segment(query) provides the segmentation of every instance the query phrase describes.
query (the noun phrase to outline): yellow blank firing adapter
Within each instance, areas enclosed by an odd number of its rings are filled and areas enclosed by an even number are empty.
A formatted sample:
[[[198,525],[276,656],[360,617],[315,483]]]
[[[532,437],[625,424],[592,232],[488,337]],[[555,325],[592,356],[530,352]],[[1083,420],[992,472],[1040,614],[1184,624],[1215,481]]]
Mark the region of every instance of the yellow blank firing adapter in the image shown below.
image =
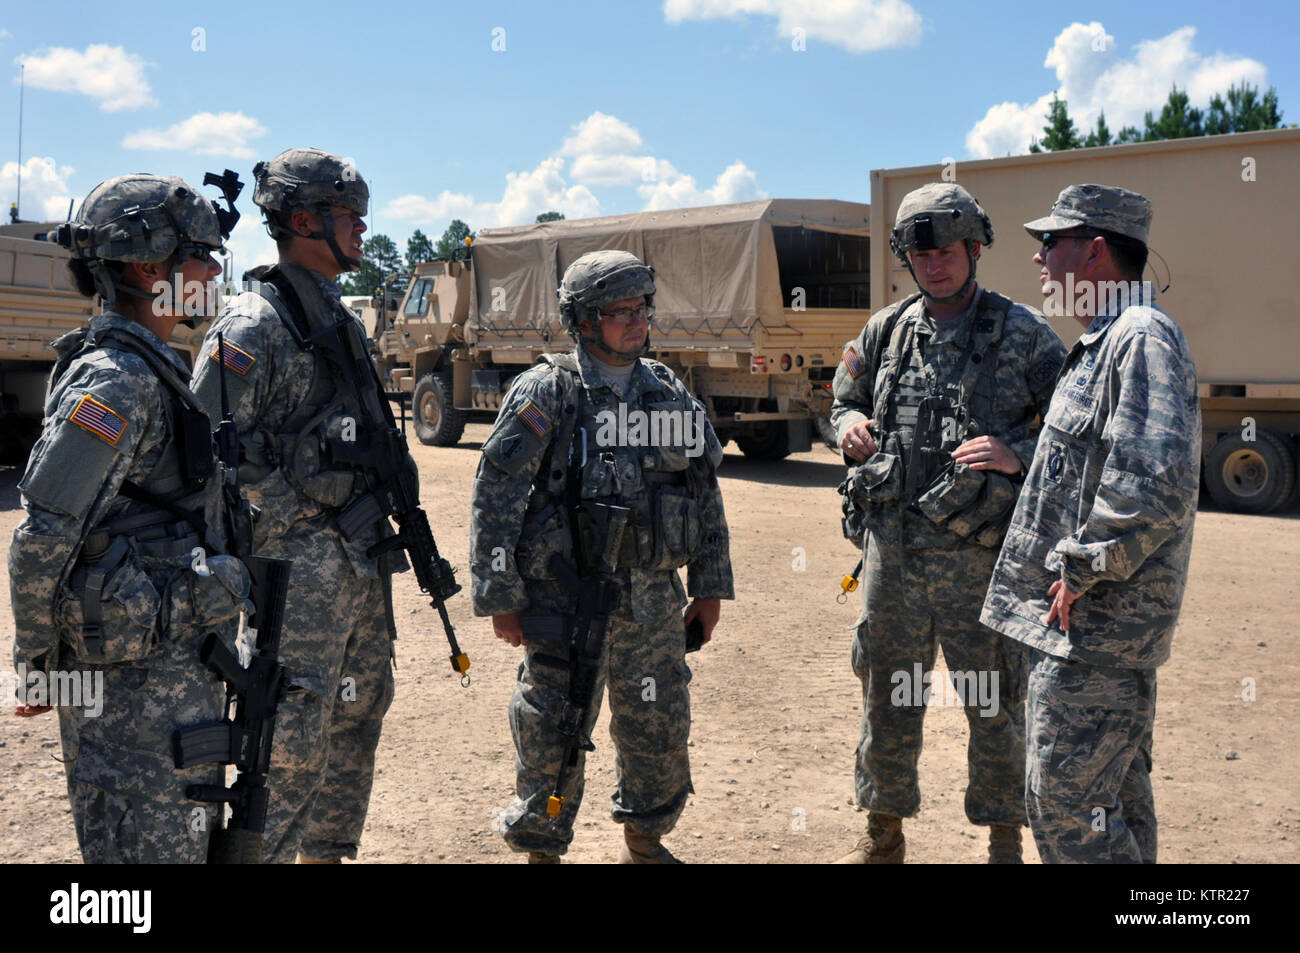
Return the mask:
[[[859,585],[859,580],[851,575],[845,575],[841,582],[842,593],[845,594],[856,591]]]
[[[552,795],[548,798],[547,809],[548,817],[553,819],[557,817],[563,808],[565,797]]]

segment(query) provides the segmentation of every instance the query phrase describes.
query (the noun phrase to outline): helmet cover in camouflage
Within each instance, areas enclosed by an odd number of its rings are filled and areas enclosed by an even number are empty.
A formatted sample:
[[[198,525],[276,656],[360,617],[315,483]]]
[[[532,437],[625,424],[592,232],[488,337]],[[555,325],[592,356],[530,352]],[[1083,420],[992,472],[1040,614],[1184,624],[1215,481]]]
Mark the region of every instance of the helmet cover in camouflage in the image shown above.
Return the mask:
[[[1120,187],[1095,184],[1074,184],[1061,191],[1049,215],[1025,224],[1024,228],[1037,241],[1041,241],[1043,233],[1061,231],[1083,226],[1112,232],[1147,244],[1153,209],[1152,203],[1142,195]]]
[[[334,155],[315,148],[288,149],[269,161],[258,162],[253,171],[256,184],[253,200],[256,205],[269,212],[287,215],[297,210],[334,205],[344,206],[362,217],[368,214],[369,191],[366,183],[354,165]]]
[[[905,195],[897,212],[895,226],[890,235],[890,247],[898,258],[905,263],[907,252],[912,249],[927,250],[944,247],[960,240],[975,240],[988,247],[993,243],[994,233],[987,214],[969,192],[956,183],[929,183]]]
[[[557,293],[564,324],[571,334],[576,334],[578,326],[585,318],[591,317],[594,324],[598,319],[600,308],[612,302],[643,295],[647,298],[647,307],[651,306],[655,289],[653,268],[626,251],[606,249],[587,253],[579,257],[566,269]]]
[[[94,187],[83,201],[75,219],[50,233],[50,240],[69,249],[75,258],[127,262],[158,262],[167,259],[183,244],[194,243],[216,250],[224,249],[217,206],[177,176],[165,177],[146,174],[131,174],[110,179]]]

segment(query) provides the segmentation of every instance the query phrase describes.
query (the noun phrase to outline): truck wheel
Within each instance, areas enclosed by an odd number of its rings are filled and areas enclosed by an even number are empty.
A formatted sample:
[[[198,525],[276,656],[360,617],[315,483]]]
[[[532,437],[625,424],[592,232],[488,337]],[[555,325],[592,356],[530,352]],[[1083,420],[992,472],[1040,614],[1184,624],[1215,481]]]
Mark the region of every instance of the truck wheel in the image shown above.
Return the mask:
[[[437,446],[453,446],[460,440],[466,425],[466,413],[454,408],[451,374],[447,372],[427,372],[420,377],[415,385],[412,397],[412,416],[415,432],[421,444]]]
[[[783,459],[790,454],[787,426],[785,421],[768,421],[747,435],[737,435],[735,439],[738,447],[746,457],[757,460],[772,461]]]
[[[1279,506],[1289,498],[1295,482],[1295,459],[1286,441],[1278,435],[1268,430],[1258,430],[1255,441],[1247,441],[1235,432],[1221,437],[1210,450],[1205,463],[1206,486],[1215,502],[1226,509],[1246,513],[1267,513]]]

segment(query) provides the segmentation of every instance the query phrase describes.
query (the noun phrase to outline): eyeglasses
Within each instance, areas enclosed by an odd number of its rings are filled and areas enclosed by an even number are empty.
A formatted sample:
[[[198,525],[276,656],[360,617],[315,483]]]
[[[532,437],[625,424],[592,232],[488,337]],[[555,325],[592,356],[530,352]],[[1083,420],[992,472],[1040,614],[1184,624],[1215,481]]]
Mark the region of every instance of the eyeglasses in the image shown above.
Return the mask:
[[[1061,241],[1065,240],[1072,241],[1091,241],[1092,239],[1100,236],[1093,234],[1077,234],[1061,235],[1048,232],[1044,232],[1041,236],[1041,250],[1043,254],[1047,253]]]
[[[648,322],[654,317],[654,312],[644,304],[636,308],[624,308],[608,312],[600,312],[601,318],[606,319],[616,324],[629,324],[636,320],[644,319]]]
[[[194,259],[201,262],[207,262],[212,260],[214,253],[219,250],[213,247],[197,242],[181,243],[178,249],[181,255]]]

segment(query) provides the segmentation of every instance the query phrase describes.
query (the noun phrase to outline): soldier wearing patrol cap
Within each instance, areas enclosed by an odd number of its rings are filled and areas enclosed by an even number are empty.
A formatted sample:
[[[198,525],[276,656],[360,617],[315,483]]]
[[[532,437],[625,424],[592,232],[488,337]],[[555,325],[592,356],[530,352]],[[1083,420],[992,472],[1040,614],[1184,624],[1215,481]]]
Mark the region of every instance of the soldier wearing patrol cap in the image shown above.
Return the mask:
[[[866,833],[840,863],[899,863],[905,858],[902,818],[915,814],[920,804],[917,770],[926,702],[945,687],[931,681],[937,647],[941,643],[957,701],[964,706],[970,731],[966,812],[971,823],[990,827],[989,860],[1020,863],[1023,825],[1023,707],[1018,656],[979,625],[980,594],[985,590],[1022,476],[1035,448],[1034,422],[1046,408],[1065,349],[1060,339],[1036,311],[976,285],[975,272],[983,249],[993,243],[993,229],[983,209],[961,185],[932,182],[904,196],[891,235],[891,248],[913,276],[921,292],[875,313],[856,340],[847,343],[833,383],[832,417],[845,457],[856,465],[842,489],[866,529],[846,520],[846,529],[864,549],[864,604],[851,654],[854,671],[863,682],[863,719],[855,773],[856,802],[870,812]]]
[[[45,685],[84,687],[81,698],[28,698],[15,714],[31,716],[57,704],[64,762],[78,843],[86,863],[205,863],[209,833],[217,824],[213,807],[186,798],[187,785],[222,783],[220,766],[174,767],[172,731],[222,719],[225,687],[198,657],[206,635],[216,633],[230,649],[251,583],[241,561],[225,554],[227,525],[209,420],[187,385],[188,369],[165,342],[184,315],[175,304],[209,283],[220,271],[214,259],[238,214],[218,208],[180,178],[137,174],[111,179],[90,190],[75,219],[50,235],[71,252],[69,268],[80,294],[99,297],[104,309],[85,327],[58,338],[43,427],[19,486],[27,516],[14,532],[8,562],[15,631],[15,664],[45,670]]]
[[[271,863],[334,862],[356,857],[373,782],[374,760],[384,715],[393,698],[391,575],[408,566],[400,551],[370,556],[369,551],[393,532],[373,502],[361,456],[390,425],[366,367],[365,331],[342,301],[337,276],[359,267],[370,191],[353,165],[320,149],[297,148],[256,165],[254,199],[279,250],[279,263],[247,272],[248,289],[230,302],[209,330],[194,370],[193,388],[214,419],[220,419],[222,363],[233,417],[239,427],[242,485],[260,512],[254,530],[258,553],[293,560],[281,649],[289,686],[277,715],[264,855]],[[415,471],[408,454],[402,464]],[[218,332],[225,342],[218,354]]]
[[[578,600],[554,569],[552,558],[575,559],[574,527],[587,503],[622,506],[631,510],[612,573],[616,593],[589,703],[576,733],[583,746],[593,730],[606,684],[609,692],[617,785],[612,801],[613,818],[625,826],[624,863],[678,863],[659,839],[673,829],[692,789],[687,750],[690,719],[684,626],[698,619],[707,642],[720,616],[720,600],[734,598],[725,515],[715,470],[723,454],[706,414],[668,367],[640,356],[647,350],[655,287],[653,270],[626,251],[606,250],[583,254],[566,269],[558,294],[563,322],[578,344],[573,353],[551,355],[515,379],[484,449],[472,497],[471,556],[473,608],[477,615],[492,616],[495,634],[512,646],[527,646],[508,714],[517,749],[517,797],[501,818],[501,830],[512,849],[530,854],[530,863],[557,862],[568,847],[583,792],[584,751],[558,784],[567,739],[558,730],[576,670],[567,637]],[[680,426],[626,441],[607,423],[651,411]],[[687,567],[690,607],[678,573]],[[548,815],[548,797],[554,790],[556,815]]]
[[[1141,280],[1153,207],[1145,197],[1120,187],[1082,183],[1063,189],[1049,215],[1023,226],[1041,247],[1034,256],[1045,292],[1086,329],[1066,360],[985,601],[982,622],[1028,648],[1026,806],[1039,852],[1045,862],[1156,862],[1157,832],[1150,778],[1157,667],[1167,660],[1186,582],[1199,480],[1201,425],[1196,372],[1185,337],[1173,319],[1155,305],[1155,288]]]

